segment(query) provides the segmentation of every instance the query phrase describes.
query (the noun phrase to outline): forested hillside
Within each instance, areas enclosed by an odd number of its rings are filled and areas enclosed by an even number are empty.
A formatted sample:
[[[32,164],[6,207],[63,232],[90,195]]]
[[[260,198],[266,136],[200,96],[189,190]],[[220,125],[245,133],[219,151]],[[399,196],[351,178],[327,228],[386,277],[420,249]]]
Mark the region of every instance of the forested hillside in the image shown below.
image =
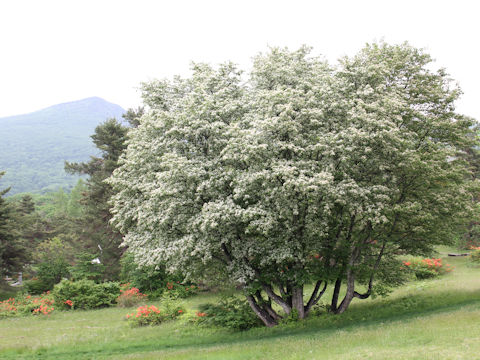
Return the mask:
[[[15,116],[0,118],[0,169],[6,171],[5,175],[0,181],[0,188],[11,186],[10,195],[22,192],[42,192],[55,189],[61,186],[65,188],[73,187],[78,180],[78,176],[74,176],[64,173],[64,161],[77,162],[88,160],[90,156],[98,153],[90,137],[97,125],[109,118],[114,117],[121,120],[121,116],[125,111],[121,107],[97,97],[92,97],[82,100],[55,105],[33,113]]]

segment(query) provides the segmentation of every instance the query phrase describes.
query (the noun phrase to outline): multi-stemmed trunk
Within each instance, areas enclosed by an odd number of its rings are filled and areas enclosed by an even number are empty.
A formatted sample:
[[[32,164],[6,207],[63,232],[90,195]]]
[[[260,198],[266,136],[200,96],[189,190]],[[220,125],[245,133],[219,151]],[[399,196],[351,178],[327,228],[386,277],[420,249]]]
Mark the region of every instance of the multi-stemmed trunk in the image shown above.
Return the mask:
[[[263,291],[266,293],[268,300],[264,300],[261,291],[257,291],[254,295],[250,294],[245,295],[250,306],[255,313],[262,321],[266,326],[270,327],[276,325],[283,317],[276,311],[271,306],[272,301],[278,305],[287,316],[293,313],[300,319],[306,318],[325,292],[327,285],[327,281],[318,281],[307,303],[304,302],[304,290],[303,286],[287,286],[286,290],[280,284],[279,289],[280,295],[275,292],[275,290],[271,284],[263,284]],[[322,283],[324,287],[320,290]]]

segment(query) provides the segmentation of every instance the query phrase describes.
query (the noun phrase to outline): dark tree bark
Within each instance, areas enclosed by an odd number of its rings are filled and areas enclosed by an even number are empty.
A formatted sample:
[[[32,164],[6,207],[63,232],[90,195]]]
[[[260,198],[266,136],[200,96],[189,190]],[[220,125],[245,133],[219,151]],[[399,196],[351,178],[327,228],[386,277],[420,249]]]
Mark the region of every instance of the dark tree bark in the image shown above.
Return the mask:
[[[312,293],[310,298],[305,307],[305,316],[309,316],[308,315],[310,311],[318,302],[323,295],[327,287],[328,282],[326,280],[324,283],[323,289],[319,292],[320,286],[322,282],[320,279],[316,284],[313,292]]]
[[[262,321],[267,327],[272,327],[278,324],[276,320],[272,318],[268,312],[258,305],[253,295],[246,295],[247,300],[250,306],[255,313]]]

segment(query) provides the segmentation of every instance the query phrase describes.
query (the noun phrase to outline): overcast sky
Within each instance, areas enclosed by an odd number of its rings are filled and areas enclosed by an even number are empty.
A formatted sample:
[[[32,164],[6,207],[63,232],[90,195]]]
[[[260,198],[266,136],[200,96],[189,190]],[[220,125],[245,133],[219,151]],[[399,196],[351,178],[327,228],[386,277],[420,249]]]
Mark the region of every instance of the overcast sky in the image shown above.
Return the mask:
[[[137,88],[142,81],[188,74],[190,61],[216,63],[232,60],[245,69],[249,67],[251,57],[270,46],[287,46],[294,50],[302,44],[312,45],[315,54],[321,54],[333,62],[342,55],[352,55],[368,42],[383,39],[391,44],[407,41],[414,46],[424,48],[435,58],[437,67],[445,67],[452,77],[459,82],[464,93],[457,110],[480,120],[479,87],[480,23],[475,1],[464,0],[448,1],[405,0],[399,1],[370,1],[364,0],[340,1],[264,1],[258,0],[224,1],[166,1],[48,0],[0,0],[0,117],[31,112],[54,104],[98,96],[127,108],[141,105]]]

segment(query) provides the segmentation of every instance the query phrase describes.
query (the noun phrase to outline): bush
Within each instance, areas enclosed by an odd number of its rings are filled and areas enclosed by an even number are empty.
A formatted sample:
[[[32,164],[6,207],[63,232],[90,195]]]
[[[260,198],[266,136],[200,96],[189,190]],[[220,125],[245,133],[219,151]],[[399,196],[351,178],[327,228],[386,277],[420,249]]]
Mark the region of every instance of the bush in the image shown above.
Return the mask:
[[[55,236],[54,238],[46,240],[39,244],[35,251],[35,261],[37,265],[34,266],[36,278],[39,282],[30,284],[31,288],[27,290],[32,294],[39,294],[45,291],[53,289],[54,285],[60,282],[64,278],[70,278],[70,266],[69,259],[71,251],[71,247],[63,240]]]
[[[230,296],[228,297],[224,297],[216,304],[208,304],[202,305],[193,320],[194,323],[225,327],[237,330],[244,330],[263,325],[259,318],[255,315],[246,301],[234,296]]]
[[[0,318],[5,317],[17,316],[18,311],[17,307],[18,305],[16,302],[15,298],[10,298],[0,302]]]
[[[198,287],[194,285],[190,284],[183,284],[178,281],[174,282],[175,281],[167,281],[166,285],[167,295],[172,298],[175,299],[182,298],[182,299],[196,294],[197,292]]]
[[[180,273],[167,275],[163,266],[146,266],[140,267],[134,262],[134,258],[132,254],[126,253],[121,260],[122,268],[121,275],[121,279],[125,282],[145,293],[148,293],[149,298],[158,298],[167,293],[170,298],[186,298],[195,294],[196,294],[197,286],[190,284],[182,284],[183,277]]]
[[[37,274],[38,278],[46,283],[51,285],[51,288],[48,290],[51,290],[55,284],[59,283],[62,279],[70,276],[70,266],[66,260],[62,258],[59,258],[53,261],[40,263],[37,267]]]
[[[470,255],[471,261],[473,261],[475,263],[480,264],[480,247],[471,247],[471,250],[473,250]]]
[[[131,307],[140,303],[141,302],[146,300],[147,295],[140,292],[138,288],[133,287],[129,288],[129,284],[122,284],[120,290],[121,294],[116,298],[117,305],[120,307]]]
[[[0,302],[0,317],[5,317],[21,315],[50,315],[54,310],[54,300],[50,293],[44,293],[43,295],[37,296],[26,295],[17,299],[13,298]]]
[[[76,309],[92,309],[110,306],[114,304],[116,299],[120,293],[120,285],[115,282],[109,282],[98,284],[91,280],[82,279],[84,280],[74,281],[64,280],[55,286],[52,292],[57,306],[62,306],[67,309],[72,307],[65,301],[69,300],[73,303]]]
[[[127,314],[125,318],[127,319],[131,326],[135,326],[158,325],[168,320],[173,320],[182,315],[185,311],[181,306],[169,299],[164,299],[162,303],[162,308],[160,309],[153,305],[148,306],[146,305],[137,308],[136,313]]]
[[[149,266],[139,267],[134,261],[133,254],[127,253],[121,258],[121,264],[122,268],[120,277],[122,282],[128,283],[132,286],[138,288],[140,291],[148,293],[151,298],[153,297],[160,296],[165,290],[165,286],[167,278],[164,268],[162,267],[155,268],[154,266]]]
[[[17,307],[19,312],[24,314],[41,315],[48,315],[54,311],[54,306],[55,301],[53,297],[49,291],[39,296],[26,295],[20,298],[17,302]]]
[[[24,289],[26,293],[33,295],[38,295],[43,293],[52,289],[54,285],[47,283],[40,279],[36,278],[33,278],[35,279],[24,281],[23,284],[23,289]]]
[[[443,265],[442,259],[438,258],[428,258],[424,259],[416,259],[409,261],[403,261],[404,266],[409,269],[413,272],[417,279],[426,279],[436,277],[440,275],[444,274],[453,270],[450,264]]]

